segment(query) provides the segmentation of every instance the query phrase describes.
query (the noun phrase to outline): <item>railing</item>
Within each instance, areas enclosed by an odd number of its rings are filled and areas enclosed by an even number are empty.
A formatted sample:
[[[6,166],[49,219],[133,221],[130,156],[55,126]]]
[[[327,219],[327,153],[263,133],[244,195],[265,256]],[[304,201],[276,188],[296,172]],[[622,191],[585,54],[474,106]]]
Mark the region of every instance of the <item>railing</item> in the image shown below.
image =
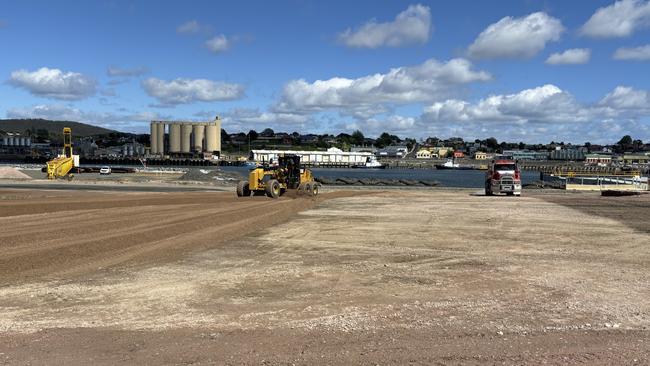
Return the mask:
[[[647,178],[641,176],[640,172],[633,171],[616,174],[578,173],[569,171],[565,173],[551,174],[551,175],[563,181],[566,190],[640,190],[649,190]]]

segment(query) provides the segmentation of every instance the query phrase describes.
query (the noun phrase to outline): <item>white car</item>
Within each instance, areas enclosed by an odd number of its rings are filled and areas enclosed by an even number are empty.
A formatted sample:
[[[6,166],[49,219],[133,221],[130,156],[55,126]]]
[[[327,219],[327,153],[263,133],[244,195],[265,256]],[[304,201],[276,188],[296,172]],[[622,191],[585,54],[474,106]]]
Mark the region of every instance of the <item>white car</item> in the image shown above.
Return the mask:
[[[101,167],[99,172],[100,172],[101,175],[110,175],[112,171],[110,167],[108,166],[104,166],[102,167]]]

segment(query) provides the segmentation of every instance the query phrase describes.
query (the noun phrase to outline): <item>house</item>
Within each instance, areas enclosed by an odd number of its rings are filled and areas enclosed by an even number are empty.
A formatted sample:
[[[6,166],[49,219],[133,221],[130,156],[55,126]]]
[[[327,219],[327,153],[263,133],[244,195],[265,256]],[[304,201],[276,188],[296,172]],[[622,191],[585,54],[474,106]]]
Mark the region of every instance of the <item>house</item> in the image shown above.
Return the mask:
[[[478,151],[476,153],[475,151],[474,158],[476,160],[486,160],[487,158],[487,153]]]
[[[463,158],[465,157],[465,153],[461,151],[454,151],[453,153],[453,157],[456,158]]]
[[[416,158],[419,159],[431,159],[432,155],[430,151],[425,149],[420,149],[416,154]]]
[[[585,157],[585,165],[590,165],[607,166],[611,165],[612,159],[611,155],[597,154],[587,154]]]

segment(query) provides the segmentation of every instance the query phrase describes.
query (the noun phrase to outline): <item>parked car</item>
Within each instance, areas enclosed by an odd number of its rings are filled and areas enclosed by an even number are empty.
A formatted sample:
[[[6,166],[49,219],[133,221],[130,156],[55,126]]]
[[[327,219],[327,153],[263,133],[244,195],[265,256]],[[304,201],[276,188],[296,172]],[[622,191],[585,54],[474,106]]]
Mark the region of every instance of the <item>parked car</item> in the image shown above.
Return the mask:
[[[498,159],[491,162],[486,173],[485,188],[485,194],[489,196],[495,194],[504,193],[508,195],[521,195],[522,186],[521,181],[521,174],[518,166],[515,160],[507,159]]]
[[[100,172],[101,175],[110,175],[112,171],[110,167],[108,166],[104,166],[102,167],[101,167],[99,172]]]

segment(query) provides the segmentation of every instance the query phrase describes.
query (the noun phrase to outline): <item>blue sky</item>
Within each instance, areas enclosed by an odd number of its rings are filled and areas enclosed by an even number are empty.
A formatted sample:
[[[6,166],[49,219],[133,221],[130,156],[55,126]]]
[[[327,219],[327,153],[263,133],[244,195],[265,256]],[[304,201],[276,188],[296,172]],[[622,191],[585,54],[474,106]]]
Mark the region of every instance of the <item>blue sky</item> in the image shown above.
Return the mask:
[[[624,134],[650,141],[650,4],[649,0],[591,1],[410,2],[406,1],[283,1],[224,2],[204,1],[169,2],[147,1],[0,1],[0,117],[70,119],[131,132],[146,132],[151,119],[210,119],[219,114],[228,133],[270,127],[278,131],[349,133],[358,128],[370,137],[386,131],[405,137],[456,136],[530,142],[567,141],[615,142]]]

